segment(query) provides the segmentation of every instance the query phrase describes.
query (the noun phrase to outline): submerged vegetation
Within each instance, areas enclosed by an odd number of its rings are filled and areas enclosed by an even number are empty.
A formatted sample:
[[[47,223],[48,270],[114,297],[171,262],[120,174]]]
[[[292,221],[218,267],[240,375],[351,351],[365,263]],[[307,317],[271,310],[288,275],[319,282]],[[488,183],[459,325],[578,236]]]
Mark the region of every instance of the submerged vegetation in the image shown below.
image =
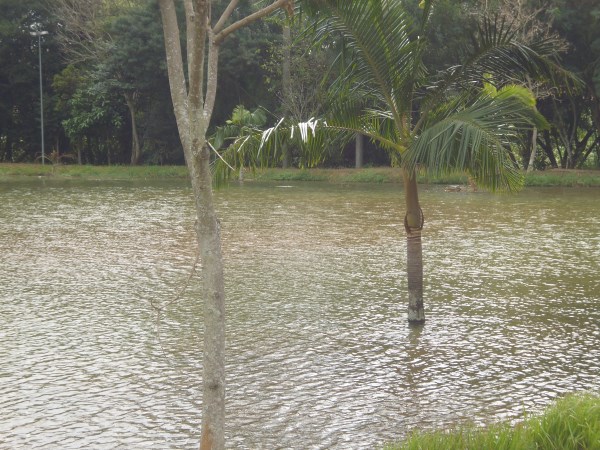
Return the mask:
[[[188,173],[186,166],[125,166],[121,165],[109,166],[75,165],[5,164],[0,164],[0,178],[23,176],[42,176],[62,178],[119,180],[168,179],[187,179]],[[369,167],[361,169],[340,168],[296,169],[265,169],[254,172],[248,171],[245,175],[245,180],[268,181],[281,181],[349,183],[402,183],[401,169],[386,167]],[[526,174],[525,186],[600,187],[600,170],[545,170]],[[441,177],[421,175],[418,182],[425,184],[447,184],[468,186],[468,176],[460,173]]]
[[[484,450],[488,449],[499,450],[555,449],[560,450],[600,450],[600,394],[579,394],[565,397],[552,405],[540,416],[532,416],[514,426],[507,423],[496,424],[483,429],[470,428],[428,433],[415,433],[402,443],[387,446],[385,450],[471,450]]]

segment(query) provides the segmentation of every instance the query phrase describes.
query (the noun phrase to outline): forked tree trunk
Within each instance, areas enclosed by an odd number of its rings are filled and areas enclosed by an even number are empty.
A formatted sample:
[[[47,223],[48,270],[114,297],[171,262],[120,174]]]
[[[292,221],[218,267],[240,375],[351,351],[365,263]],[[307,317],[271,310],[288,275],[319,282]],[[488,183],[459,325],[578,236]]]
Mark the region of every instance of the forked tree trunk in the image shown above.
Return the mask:
[[[418,197],[418,189],[415,171],[410,172],[403,170],[403,181],[405,193],[406,210],[405,221],[404,221],[407,239],[407,267],[408,289],[408,321],[411,323],[421,323],[425,321],[423,297],[423,270],[422,249],[421,232],[424,224],[424,220]]]
[[[174,0],[158,0],[162,18],[170,89],[178,130],[191,180],[195,200],[197,241],[200,253],[204,314],[203,391],[202,431],[200,450],[224,450],[225,394],[225,296],[220,231],[213,201],[210,153],[206,143],[206,133],[212,116],[216,95],[219,47],[221,42],[234,31],[255,21],[279,8],[286,7],[291,11],[291,0],[275,0],[268,6],[228,26],[227,22],[238,4],[238,0],[231,0],[214,27],[210,23],[211,0],[184,0],[186,23],[186,39],[188,78],[186,82],[179,28]]]
[[[220,233],[213,201],[212,178],[210,171],[210,154],[206,144],[206,134],[214,103],[218,57],[218,46],[212,45],[213,39],[210,35],[206,94],[203,92],[205,55],[209,1],[186,2],[189,87],[185,83],[182,52],[179,37],[179,29],[173,0],[160,0],[171,94],[178,128],[189,172],[195,201],[197,241],[200,253],[204,319],[203,375],[202,383],[203,391],[202,431],[200,449],[224,449],[225,391],[225,341],[224,304],[225,298]]]

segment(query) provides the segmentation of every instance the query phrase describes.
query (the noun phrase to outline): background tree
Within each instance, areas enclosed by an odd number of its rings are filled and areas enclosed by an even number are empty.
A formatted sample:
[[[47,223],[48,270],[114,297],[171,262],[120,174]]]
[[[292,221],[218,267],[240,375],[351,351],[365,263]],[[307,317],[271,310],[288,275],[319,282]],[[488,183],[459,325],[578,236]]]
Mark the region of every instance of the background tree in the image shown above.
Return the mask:
[[[544,142],[546,151],[551,151],[553,147],[559,151],[560,167],[571,168],[583,164],[593,150],[597,154],[596,163],[600,162],[600,6],[596,0],[586,0],[575,2],[569,2],[562,0],[552,0],[547,11],[553,21],[554,29],[569,43],[565,58],[565,65],[580,77],[584,85],[584,93],[575,95],[566,92],[557,100],[546,107],[557,117],[553,130],[545,134]]]
[[[260,106],[263,110],[273,112],[277,108],[279,99],[268,89],[268,85],[264,82],[265,76],[263,66],[270,58],[269,49],[274,41],[280,41],[280,30],[277,24],[270,20],[260,20],[251,23],[238,30],[221,44],[220,55],[219,76],[217,82],[217,89],[219,93],[219,100],[215,105],[212,122],[216,125],[225,123],[230,117],[234,108],[238,105],[243,105],[250,110],[254,110]],[[230,21],[237,21],[253,13],[260,2],[252,1],[240,1],[232,13]],[[230,0],[218,0],[213,2],[213,17],[219,16],[229,4]]]
[[[566,43],[555,34],[552,30],[552,19],[547,15],[548,0],[517,0],[513,1],[501,0],[490,2],[483,2],[483,13],[491,12],[516,28],[520,41],[526,44],[543,39],[552,38],[561,54],[566,50]],[[530,137],[522,147],[523,166],[528,172],[533,171],[537,154],[538,129],[533,127]],[[529,76],[520,82],[526,82],[527,87],[534,93],[538,102],[544,99],[552,99],[559,93],[553,86],[549,86],[539,82],[535,83]]]
[[[38,48],[38,38],[30,35],[31,26],[35,24],[50,34],[41,37],[42,47],[42,80],[45,100],[44,104],[46,124],[45,130],[50,142],[54,141],[56,127],[48,113],[51,105],[49,83],[51,79],[49,75],[56,71],[61,61],[47,56],[56,54],[54,35],[55,27],[44,15],[44,6],[42,0],[0,0],[0,161],[17,161],[32,160],[41,153],[40,130],[40,106]]]
[[[305,17],[301,15],[290,17],[280,15],[272,19],[281,27],[281,33],[271,44],[269,50],[269,58],[264,61],[263,66],[265,81],[270,91],[276,96],[278,105],[272,112],[278,117],[284,117],[292,123],[311,117],[320,115],[325,104],[326,90],[324,79],[327,75],[332,59],[322,47],[310,52],[309,41],[300,37],[306,23]],[[281,154],[281,163],[284,168],[299,164],[297,150],[285,144]]]
[[[168,84],[164,54],[164,45],[160,24],[158,6],[154,1],[141,6],[129,9],[110,23],[107,27],[108,31],[113,38],[108,53],[100,66],[105,70],[107,79],[113,80],[112,87],[123,96],[129,113],[131,136],[131,165],[140,164],[142,153],[144,133],[156,125],[149,120],[153,117],[148,113],[153,110],[157,100],[164,108],[164,99],[167,92],[165,88]],[[176,126],[171,116],[171,126]]]
[[[114,111],[122,111],[123,107],[118,104],[119,100],[127,108],[119,122],[129,125],[128,129],[115,127],[113,136],[106,135],[107,140],[122,141],[123,135],[128,134],[131,144],[131,151],[128,159],[131,164],[140,164],[147,131],[154,129],[159,122],[152,123],[148,120],[156,117],[157,102],[165,112],[169,109],[164,108],[168,90],[164,89],[167,84],[166,66],[164,62],[164,48],[157,4],[153,2],[130,1],[74,2],[70,0],[59,0],[55,7],[55,14],[62,24],[60,38],[65,58],[81,72],[89,85],[94,82],[99,85],[85,90],[88,95],[95,92],[107,93],[97,103],[97,109],[102,105],[106,106],[105,116]],[[74,123],[90,123],[89,118],[73,116],[66,123],[68,127]],[[164,114],[162,120],[175,127],[172,115]],[[149,139],[147,149],[154,151],[157,147]],[[125,157],[121,156],[116,161],[124,162]],[[150,151],[147,157],[156,160]],[[72,110],[73,115],[79,111]]]

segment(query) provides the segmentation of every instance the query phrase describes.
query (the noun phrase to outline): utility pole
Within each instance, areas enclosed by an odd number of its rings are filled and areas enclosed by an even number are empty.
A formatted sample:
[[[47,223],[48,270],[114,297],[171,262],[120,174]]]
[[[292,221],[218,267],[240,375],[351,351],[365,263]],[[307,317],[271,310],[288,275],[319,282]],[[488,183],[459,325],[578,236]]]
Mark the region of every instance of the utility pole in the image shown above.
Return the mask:
[[[44,130],[44,116],[43,97],[42,74],[41,42],[41,36],[48,34],[48,31],[43,31],[39,30],[39,24],[35,24],[31,27],[34,31],[29,32],[33,36],[38,36],[38,44],[39,66],[39,77],[40,99],[40,107],[41,129],[41,155],[42,165],[46,164],[45,163],[45,153]]]

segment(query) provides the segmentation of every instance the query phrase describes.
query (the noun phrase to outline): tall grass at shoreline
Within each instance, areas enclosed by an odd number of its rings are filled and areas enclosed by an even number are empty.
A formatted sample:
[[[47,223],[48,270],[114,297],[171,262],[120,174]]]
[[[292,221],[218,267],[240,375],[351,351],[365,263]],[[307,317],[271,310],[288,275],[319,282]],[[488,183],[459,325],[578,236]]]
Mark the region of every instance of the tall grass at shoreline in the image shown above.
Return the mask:
[[[600,450],[600,394],[577,394],[568,396],[556,402],[546,409],[542,415],[530,417],[514,426],[507,423],[496,424],[483,429],[473,428],[465,428],[448,431],[442,431],[426,433],[416,432],[403,442],[386,446],[385,450],[527,450]]]
[[[0,163],[0,178],[35,176],[74,179],[115,180],[176,179],[188,179],[188,172],[186,166],[111,166],[32,164],[20,164]],[[262,169],[254,171],[246,170],[245,179],[249,181],[297,181],[342,183],[402,183],[402,177],[400,168],[380,167],[358,169],[343,168],[329,169]],[[600,170],[549,170],[525,174],[525,186],[579,186],[600,187]],[[419,182],[425,184],[439,184],[468,185],[468,177],[463,174],[455,174],[442,177],[432,177],[425,174],[419,176]]]
[[[111,166],[77,165],[29,164],[5,164],[0,164],[0,176],[4,177],[19,176],[37,176],[63,178],[86,179],[112,179],[117,180],[138,179],[188,178],[188,172],[186,166],[121,166],[117,165]]]

